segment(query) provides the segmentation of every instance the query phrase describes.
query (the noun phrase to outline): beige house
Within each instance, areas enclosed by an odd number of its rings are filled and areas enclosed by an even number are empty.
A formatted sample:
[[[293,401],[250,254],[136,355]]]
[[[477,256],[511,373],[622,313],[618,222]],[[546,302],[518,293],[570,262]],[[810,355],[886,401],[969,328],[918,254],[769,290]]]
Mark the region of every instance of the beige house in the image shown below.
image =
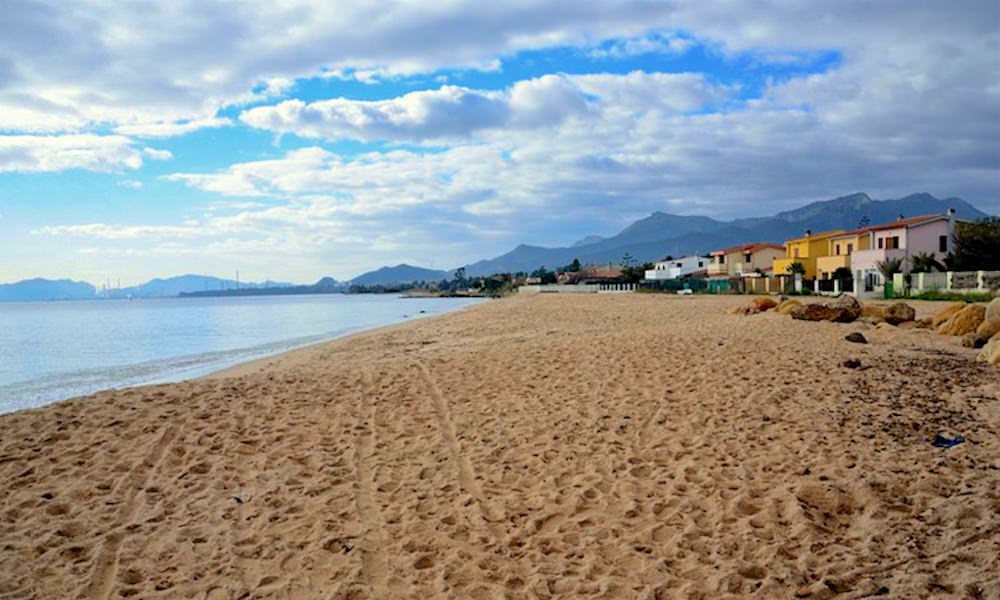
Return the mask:
[[[744,244],[716,251],[710,253],[712,261],[709,265],[707,273],[710,278],[757,277],[761,273],[765,274],[770,273],[774,259],[783,257],[785,253],[785,247],[773,243],[760,242]]]

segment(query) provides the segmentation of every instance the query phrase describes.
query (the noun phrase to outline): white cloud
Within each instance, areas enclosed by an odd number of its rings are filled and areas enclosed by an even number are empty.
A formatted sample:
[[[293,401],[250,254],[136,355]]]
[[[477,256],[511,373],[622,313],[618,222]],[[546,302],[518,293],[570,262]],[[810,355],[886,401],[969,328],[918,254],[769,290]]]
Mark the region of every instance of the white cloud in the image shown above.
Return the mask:
[[[181,135],[205,128],[213,128],[224,127],[232,125],[232,121],[227,118],[213,117],[189,121],[175,122],[141,123],[117,126],[114,130],[118,134],[140,137],[169,137]]]
[[[121,187],[125,187],[131,189],[138,190],[143,188],[143,184],[141,181],[133,180],[121,180],[116,183]]]
[[[139,169],[143,164],[144,156],[156,160],[170,159],[171,154],[165,151],[136,147],[134,141],[127,137],[115,135],[104,136],[87,134],[53,136],[23,135],[0,135],[0,172],[9,171],[31,173],[59,171],[76,168],[102,172],[118,172],[128,169]]]

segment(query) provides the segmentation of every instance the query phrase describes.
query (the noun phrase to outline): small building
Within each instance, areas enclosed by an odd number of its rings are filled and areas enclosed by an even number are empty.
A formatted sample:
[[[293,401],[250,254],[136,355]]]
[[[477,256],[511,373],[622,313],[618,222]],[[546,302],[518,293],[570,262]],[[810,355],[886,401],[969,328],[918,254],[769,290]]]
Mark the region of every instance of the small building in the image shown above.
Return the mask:
[[[894,222],[870,227],[865,234],[868,238],[868,247],[851,254],[850,264],[853,274],[856,293],[873,292],[884,285],[885,281],[878,268],[878,263],[893,259],[900,259],[902,272],[910,271],[913,256],[924,253],[932,255],[937,260],[943,260],[948,253],[954,251],[954,233],[956,220],[953,209],[946,214],[934,214],[908,218],[902,218]]]
[[[774,260],[785,255],[785,247],[780,245],[767,242],[749,243],[711,252],[712,261],[708,266],[707,275],[712,278],[756,277],[770,269]]]
[[[692,255],[675,259],[659,261],[654,264],[654,268],[645,271],[644,279],[649,280],[668,280],[677,279],[706,271],[711,261],[710,257],[706,257],[697,255]]]

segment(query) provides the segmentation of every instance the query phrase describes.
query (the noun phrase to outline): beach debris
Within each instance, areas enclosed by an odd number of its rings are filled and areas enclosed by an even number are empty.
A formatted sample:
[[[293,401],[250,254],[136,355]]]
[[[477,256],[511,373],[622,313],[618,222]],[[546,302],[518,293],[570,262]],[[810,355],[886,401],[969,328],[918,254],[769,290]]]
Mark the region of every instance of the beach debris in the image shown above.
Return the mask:
[[[785,299],[780,303],[776,309],[777,312],[781,314],[788,315],[796,308],[802,306],[801,302],[797,300],[793,299]]]
[[[962,443],[966,441],[964,437],[960,435],[958,435],[949,438],[941,433],[937,433],[932,444],[933,446],[947,449]]]
[[[855,297],[846,295],[832,302],[805,304],[793,310],[791,314],[793,319],[816,321],[849,322],[856,320],[861,314],[862,307]]]
[[[945,335],[959,336],[974,332],[985,320],[986,307],[978,304],[970,304],[954,314],[948,320],[938,327],[938,332]]]
[[[859,332],[853,332],[845,336],[845,340],[854,343],[867,344],[867,341],[863,334]]]
[[[914,309],[905,303],[901,302],[895,302],[884,309],[884,320],[893,325],[898,325],[904,322],[909,322],[915,319],[916,313]]]
[[[955,314],[965,308],[966,304],[967,303],[959,302],[950,304],[934,315],[931,321],[932,328],[936,329],[943,323],[947,321]]]
[[[855,358],[851,358],[844,361],[843,366],[852,369],[858,369],[861,365],[861,361]]]

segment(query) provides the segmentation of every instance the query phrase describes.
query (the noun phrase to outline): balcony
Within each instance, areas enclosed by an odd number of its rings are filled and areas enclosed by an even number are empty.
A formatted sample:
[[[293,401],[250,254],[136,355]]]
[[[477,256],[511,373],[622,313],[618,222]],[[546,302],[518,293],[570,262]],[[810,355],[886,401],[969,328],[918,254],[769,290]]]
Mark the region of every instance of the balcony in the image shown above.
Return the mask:
[[[707,275],[710,277],[723,277],[728,276],[729,272],[726,264],[718,264],[714,263],[709,264],[707,268]]]

